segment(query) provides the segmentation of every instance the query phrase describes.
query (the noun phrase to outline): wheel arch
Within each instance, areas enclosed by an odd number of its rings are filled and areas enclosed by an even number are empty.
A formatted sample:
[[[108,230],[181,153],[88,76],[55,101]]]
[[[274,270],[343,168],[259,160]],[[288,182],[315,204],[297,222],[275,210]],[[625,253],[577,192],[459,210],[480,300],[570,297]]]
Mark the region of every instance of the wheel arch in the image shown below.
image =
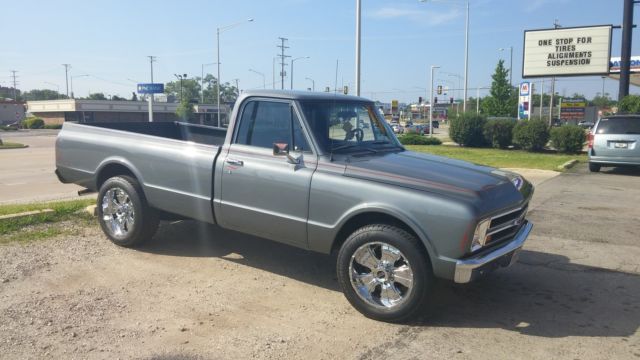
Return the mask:
[[[364,209],[352,214],[342,221],[338,231],[333,240],[331,248],[331,253],[336,253],[349,236],[356,230],[366,225],[379,224],[385,224],[395,226],[406,231],[413,236],[420,240],[421,246],[425,253],[424,253],[431,261],[433,265],[433,259],[436,255],[435,250],[421,229],[400,212],[392,211],[380,208],[374,209]]]
[[[95,189],[99,190],[102,185],[107,180],[112,177],[116,176],[123,175],[129,176],[133,178],[142,186],[142,178],[132,165],[125,160],[121,159],[108,159],[99,165],[95,178]]]

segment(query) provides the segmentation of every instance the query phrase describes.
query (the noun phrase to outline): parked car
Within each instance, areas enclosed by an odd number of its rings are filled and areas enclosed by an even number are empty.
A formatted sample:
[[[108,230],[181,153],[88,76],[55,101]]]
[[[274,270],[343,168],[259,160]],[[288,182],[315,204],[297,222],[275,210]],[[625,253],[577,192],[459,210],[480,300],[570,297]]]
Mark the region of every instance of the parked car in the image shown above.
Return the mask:
[[[402,129],[402,127],[398,124],[392,124],[391,126],[394,133],[397,134],[401,133]]]
[[[397,322],[413,319],[437,294],[436,277],[463,284],[496,268],[508,266],[514,262],[533,226],[525,219],[534,186],[517,174],[474,164],[406,150],[377,111],[373,102],[359,97],[332,94],[262,90],[244,92],[234,106],[228,130],[209,126],[171,122],[131,123],[122,122],[80,123],[65,122],[56,140],[56,173],[61,182],[74,183],[98,192],[97,220],[107,237],[118,246],[134,247],[153,237],[160,220],[195,219],[235,231],[322,253],[337,253],[337,278],[345,297],[357,310],[374,319]],[[262,256],[278,258],[278,254],[266,251]],[[370,128],[358,127],[362,119]]]
[[[432,120],[432,126],[434,129],[439,128],[439,120]]]
[[[578,121],[578,126],[580,126],[586,129],[591,129],[595,124],[594,122],[590,121],[580,121],[579,123]]]
[[[429,132],[429,128],[422,125],[409,125],[404,128],[404,129],[403,133],[408,134],[417,134],[421,135],[428,134]]]
[[[588,137],[589,170],[592,172],[598,172],[604,166],[640,166],[640,115],[619,115],[617,116],[605,117],[600,119],[593,128]]]

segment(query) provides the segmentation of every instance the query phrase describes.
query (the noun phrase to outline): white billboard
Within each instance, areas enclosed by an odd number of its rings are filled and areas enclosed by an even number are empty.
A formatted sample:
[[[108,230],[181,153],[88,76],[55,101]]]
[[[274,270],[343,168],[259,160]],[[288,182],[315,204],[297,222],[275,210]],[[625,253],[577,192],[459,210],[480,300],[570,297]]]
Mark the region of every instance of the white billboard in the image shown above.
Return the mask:
[[[524,34],[523,78],[559,76],[604,75],[609,73],[611,46],[611,25],[571,28],[563,28],[543,30],[527,30]]]

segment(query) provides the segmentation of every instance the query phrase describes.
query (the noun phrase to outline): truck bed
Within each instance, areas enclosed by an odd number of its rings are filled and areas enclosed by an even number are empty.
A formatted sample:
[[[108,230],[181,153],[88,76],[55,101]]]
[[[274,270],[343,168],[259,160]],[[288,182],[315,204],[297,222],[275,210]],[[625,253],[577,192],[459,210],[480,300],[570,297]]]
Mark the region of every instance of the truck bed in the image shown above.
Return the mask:
[[[226,136],[226,129],[183,123],[166,123],[162,122],[146,123],[101,123],[81,124],[68,122],[64,124],[57,138],[56,153],[56,172],[61,181],[67,183],[72,182],[93,190],[98,190],[104,177],[119,167],[128,169],[139,181],[150,205],[155,208],[183,216],[213,223],[213,211],[211,205],[213,190],[213,169],[214,163]]]
[[[203,125],[180,122],[119,122],[117,123],[85,123],[84,125],[136,133],[141,134],[166,138],[177,140],[190,141],[202,144],[213,145],[223,145],[226,135],[226,129]]]

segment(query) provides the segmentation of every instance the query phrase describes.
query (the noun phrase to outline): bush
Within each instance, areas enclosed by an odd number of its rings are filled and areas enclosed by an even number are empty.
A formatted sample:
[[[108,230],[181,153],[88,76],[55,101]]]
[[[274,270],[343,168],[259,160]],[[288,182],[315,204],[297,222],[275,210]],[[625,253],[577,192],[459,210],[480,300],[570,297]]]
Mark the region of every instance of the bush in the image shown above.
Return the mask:
[[[483,128],[486,122],[486,118],[481,115],[477,115],[473,113],[465,113],[456,118],[452,119],[450,123],[449,135],[453,141],[463,146],[474,147],[481,147],[486,145],[485,139],[483,133]]]
[[[503,149],[508,147],[512,144],[513,134],[513,129],[515,125],[515,121],[507,119],[496,119],[494,120],[490,120],[484,125],[483,132],[486,142],[495,148],[501,148]]]
[[[585,130],[576,125],[564,125],[564,126],[552,128],[550,136],[551,138],[551,143],[554,148],[560,152],[565,153],[573,154],[581,152],[586,140]]]
[[[35,117],[30,117],[23,120],[23,126],[24,128],[33,129],[40,129],[44,128],[44,122],[42,119]]]
[[[399,141],[404,145],[440,145],[443,143],[438,138],[419,135],[420,134],[407,134],[399,137]]]
[[[622,99],[618,105],[618,109],[619,113],[640,113],[640,96],[634,95],[627,95]]]
[[[544,148],[549,140],[549,128],[544,120],[530,120],[528,121],[521,121],[513,128],[513,143],[521,148],[530,151],[539,151]]]
[[[44,129],[60,129],[62,128],[62,124],[45,124],[44,127]]]

